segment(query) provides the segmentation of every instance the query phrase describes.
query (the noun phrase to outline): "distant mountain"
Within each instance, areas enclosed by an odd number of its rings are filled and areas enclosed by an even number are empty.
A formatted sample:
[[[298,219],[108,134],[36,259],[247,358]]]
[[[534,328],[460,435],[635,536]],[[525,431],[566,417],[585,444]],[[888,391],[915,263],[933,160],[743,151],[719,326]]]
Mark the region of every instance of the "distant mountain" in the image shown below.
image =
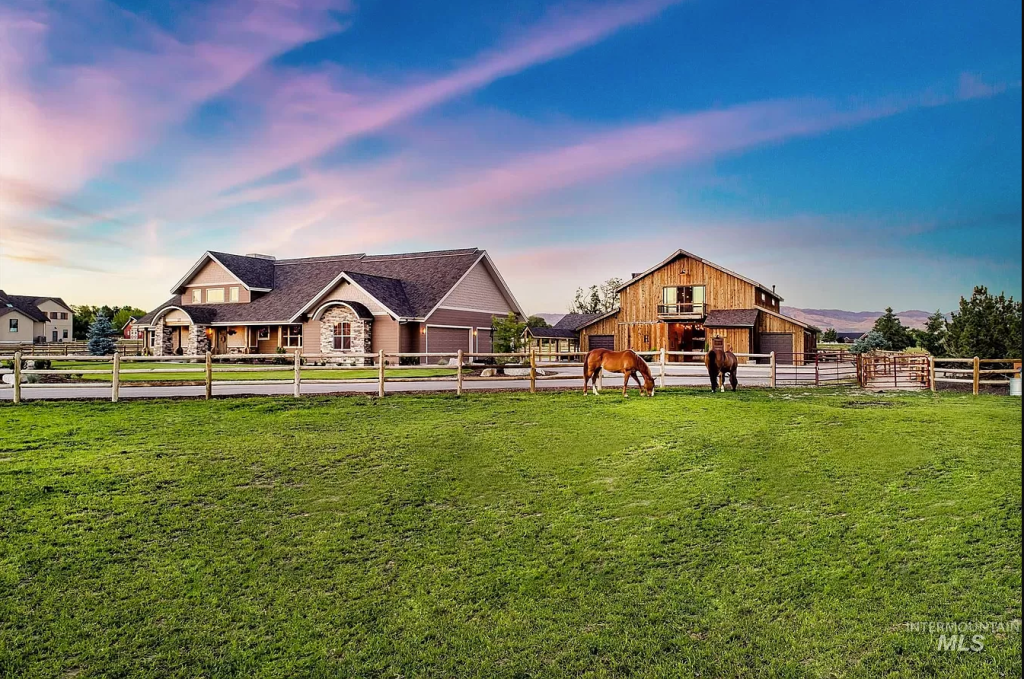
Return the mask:
[[[782,313],[801,321],[818,327],[822,329],[834,328],[839,332],[866,332],[871,330],[877,318],[883,315],[884,311],[855,312],[833,309],[806,309],[783,306],[781,309]],[[932,312],[917,310],[909,310],[896,313],[905,326],[921,329],[925,327],[928,318]]]

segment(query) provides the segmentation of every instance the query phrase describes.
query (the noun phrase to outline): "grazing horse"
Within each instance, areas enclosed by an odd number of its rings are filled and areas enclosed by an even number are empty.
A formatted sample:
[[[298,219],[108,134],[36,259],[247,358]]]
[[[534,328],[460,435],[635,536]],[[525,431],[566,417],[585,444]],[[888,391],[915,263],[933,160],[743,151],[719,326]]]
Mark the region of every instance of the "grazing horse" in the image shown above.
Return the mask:
[[[584,395],[587,395],[588,386],[591,382],[595,396],[599,394],[599,380],[603,370],[624,374],[623,396],[628,397],[627,388],[631,377],[636,380],[642,394],[653,397],[654,391],[654,380],[648,366],[644,360],[632,350],[621,351],[617,352],[604,349],[593,349],[587,353],[584,363]],[[638,373],[644,377],[642,385]]]
[[[708,370],[713,394],[720,388],[725,392],[725,376],[727,372],[730,377],[730,383],[734,392],[736,391],[738,382],[736,373],[738,364],[737,358],[731,350],[731,346],[725,349],[715,348],[708,352],[705,357],[705,364]]]

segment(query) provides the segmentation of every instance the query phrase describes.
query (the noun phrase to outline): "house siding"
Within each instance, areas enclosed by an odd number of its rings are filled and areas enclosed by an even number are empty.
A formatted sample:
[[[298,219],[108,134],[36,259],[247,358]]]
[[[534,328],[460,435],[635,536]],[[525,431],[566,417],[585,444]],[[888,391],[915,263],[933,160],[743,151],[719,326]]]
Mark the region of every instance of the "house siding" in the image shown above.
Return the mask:
[[[444,307],[464,309],[470,309],[503,314],[513,311],[512,305],[502,292],[494,277],[484,262],[480,261],[470,270],[459,284],[454,287],[449,295],[443,302]]]
[[[18,311],[11,311],[0,317],[0,342],[18,343],[31,344],[35,337],[43,332],[43,323],[37,322]],[[17,332],[10,332],[10,319],[18,319],[18,327]]]
[[[215,261],[210,260],[199,269],[184,285],[203,286],[211,286],[230,285],[241,284],[230,272]]]
[[[352,301],[361,303],[369,309],[371,313],[378,314],[386,313],[385,309],[378,301],[347,281],[342,281],[332,289],[317,299],[316,303],[309,307],[309,313],[315,312],[320,305],[331,300]]]

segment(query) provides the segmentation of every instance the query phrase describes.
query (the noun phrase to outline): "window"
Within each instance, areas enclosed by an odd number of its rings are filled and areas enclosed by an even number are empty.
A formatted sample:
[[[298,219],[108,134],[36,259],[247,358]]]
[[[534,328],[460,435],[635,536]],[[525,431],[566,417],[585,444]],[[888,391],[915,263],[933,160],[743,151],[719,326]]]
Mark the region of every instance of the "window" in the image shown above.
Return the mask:
[[[49,312],[48,317],[52,320],[57,320],[59,317],[59,313],[57,312]]]
[[[240,290],[238,286],[229,288],[230,302],[238,302],[239,300]]]
[[[202,303],[202,290],[198,288],[192,290],[192,303],[197,304]]]
[[[66,341],[69,337],[69,333],[68,329],[63,329],[62,334],[62,339]]]
[[[334,324],[333,341],[333,348],[336,350],[350,350],[352,347],[352,332],[351,323],[347,322]]]
[[[285,347],[302,347],[302,325],[295,325],[293,326],[283,326],[283,343]]]
[[[156,347],[156,331],[147,331],[149,339],[149,347]]]
[[[19,330],[19,319],[15,318],[11,318],[9,321],[9,333],[17,333]]]
[[[225,300],[224,288],[209,288],[206,293],[206,299],[207,303],[223,303]]]
[[[263,326],[257,329],[257,340],[270,340],[270,330],[269,326]]]
[[[61,312],[60,315],[60,319],[63,320],[68,320],[68,316],[69,317],[67,312]]]
[[[663,303],[660,312],[667,314],[686,314],[705,315],[706,286],[680,286],[678,287],[667,287],[663,289]]]

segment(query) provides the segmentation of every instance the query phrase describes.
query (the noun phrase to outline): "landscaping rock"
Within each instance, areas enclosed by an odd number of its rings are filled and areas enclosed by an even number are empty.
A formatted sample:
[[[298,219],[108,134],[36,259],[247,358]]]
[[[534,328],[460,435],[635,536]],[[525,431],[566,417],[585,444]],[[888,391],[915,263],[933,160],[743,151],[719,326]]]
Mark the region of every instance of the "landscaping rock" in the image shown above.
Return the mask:
[[[495,377],[497,374],[497,370],[493,368],[487,368],[481,371],[481,377]]]

